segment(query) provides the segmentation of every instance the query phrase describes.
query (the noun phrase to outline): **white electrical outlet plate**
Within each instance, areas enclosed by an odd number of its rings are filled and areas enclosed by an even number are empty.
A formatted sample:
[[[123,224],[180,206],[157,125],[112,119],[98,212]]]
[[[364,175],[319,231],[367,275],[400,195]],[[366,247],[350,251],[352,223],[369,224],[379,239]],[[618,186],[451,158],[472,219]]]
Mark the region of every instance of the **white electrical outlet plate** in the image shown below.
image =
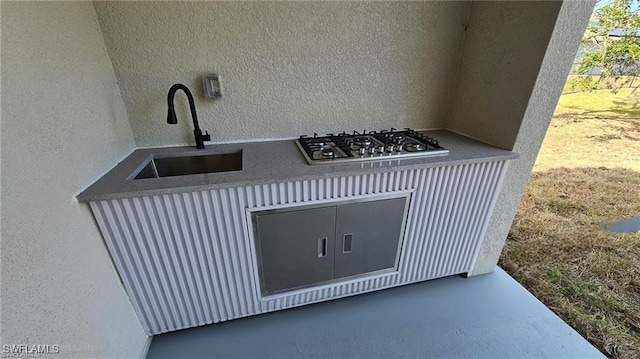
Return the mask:
[[[217,99],[222,97],[221,76],[218,74],[207,74],[203,76],[203,83],[204,95],[208,98]]]

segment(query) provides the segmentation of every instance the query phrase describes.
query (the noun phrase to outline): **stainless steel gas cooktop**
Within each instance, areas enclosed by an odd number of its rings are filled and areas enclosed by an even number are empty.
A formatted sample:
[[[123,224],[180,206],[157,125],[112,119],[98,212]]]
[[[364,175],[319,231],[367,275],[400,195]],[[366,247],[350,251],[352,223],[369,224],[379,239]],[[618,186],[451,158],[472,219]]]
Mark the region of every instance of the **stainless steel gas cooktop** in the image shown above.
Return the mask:
[[[310,165],[348,162],[375,161],[420,157],[448,155],[449,150],[441,146],[437,139],[408,128],[400,131],[393,128],[389,130],[373,131],[360,133],[356,131],[352,133],[328,134],[324,136],[313,135],[313,137],[301,135],[295,142]]]

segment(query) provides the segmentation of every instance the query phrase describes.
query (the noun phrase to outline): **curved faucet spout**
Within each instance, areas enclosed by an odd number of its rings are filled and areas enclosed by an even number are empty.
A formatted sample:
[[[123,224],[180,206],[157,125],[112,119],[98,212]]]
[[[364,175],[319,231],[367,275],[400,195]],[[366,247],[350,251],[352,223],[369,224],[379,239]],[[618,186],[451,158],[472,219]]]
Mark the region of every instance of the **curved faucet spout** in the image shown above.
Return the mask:
[[[188,99],[189,104],[194,128],[194,135],[197,149],[204,149],[204,141],[210,141],[210,136],[206,130],[204,136],[199,127],[193,97],[189,89],[185,85],[181,84],[174,84],[169,90],[167,102],[168,102],[168,109],[167,124],[177,124],[177,120],[174,107],[174,100],[175,94],[178,90],[182,90],[186,95]]]

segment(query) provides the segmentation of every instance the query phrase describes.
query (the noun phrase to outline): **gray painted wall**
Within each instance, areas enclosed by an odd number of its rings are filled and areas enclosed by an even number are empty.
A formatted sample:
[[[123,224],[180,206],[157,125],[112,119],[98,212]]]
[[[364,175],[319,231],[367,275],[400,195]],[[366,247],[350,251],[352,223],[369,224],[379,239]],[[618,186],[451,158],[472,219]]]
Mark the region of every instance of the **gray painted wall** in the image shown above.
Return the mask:
[[[455,93],[449,115],[448,127],[458,132],[505,149],[512,149],[535,81],[561,5],[560,1],[491,2],[487,0],[472,3],[469,21],[469,26],[462,53]]]
[[[213,142],[255,139],[296,137],[301,134],[322,133],[365,128],[369,130],[393,127],[436,128],[446,123],[448,107],[470,2],[94,2],[130,119],[137,145],[143,147],[193,143],[190,120],[185,108],[179,114],[179,125],[166,125],[166,94],[172,83],[183,82],[195,92],[201,126],[213,131]],[[213,71],[223,74],[225,97],[217,102],[202,98],[201,75]],[[183,96],[177,102],[186,103]]]
[[[2,183],[1,238],[2,344],[59,345],[60,353],[44,356],[61,358],[140,357],[146,338],[120,283],[88,206],[76,203],[74,196],[129,153],[135,146],[116,80],[105,46],[93,6],[87,2],[3,2],[1,6],[1,85],[2,149],[1,178]]]
[[[534,83],[532,85],[531,95],[526,102],[526,107],[522,110],[524,114],[518,122],[519,130],[512,146],[514,151],[520,153],[520,159],[511,163],[505,178],[505,183],[497,201],[479,256],[472,274],[476,275],[493,271],[505,242],[519,203],[525,190],[529,177],[564,84],[569,72],[577,49],[596,1],[566,1],[562,3],[556,22]],[[521,104],[514,103],[518,108]]]

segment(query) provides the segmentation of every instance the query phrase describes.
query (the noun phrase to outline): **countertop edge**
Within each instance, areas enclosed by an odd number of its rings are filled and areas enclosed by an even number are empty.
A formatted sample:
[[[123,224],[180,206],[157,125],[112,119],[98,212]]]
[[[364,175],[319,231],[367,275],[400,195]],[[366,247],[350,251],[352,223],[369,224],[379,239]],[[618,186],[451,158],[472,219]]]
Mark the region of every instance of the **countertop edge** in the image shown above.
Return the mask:
[[[277,177],[266,179],[263,178],[219,183],[209,183],[193,185],[187,185],[176,187],[150,189],[144,190],[122,191],[123,192],[114,191],[107,193],[95,193],[91,190],[95,183],[90,186],[76,197],[78,201],[84,203],[118,199],[164,195],[171,194],[196,192],[206,190],[211,190],[289,182],[340,177],[363,174],[381,173],[394,172],[427,168],[450,166],[518,159],[520,155],[514,152],[506,150],[498,150],[502,153],[483,157],[456,159],[458,160],[447,160],[446,156],[441,157],[444,160],[434,162],[402,165],[402,164],[389,167],[366,168],[326,172],[323,174],[311,174]],[[124,162],[124,160],[117,165],[110,172]]]

